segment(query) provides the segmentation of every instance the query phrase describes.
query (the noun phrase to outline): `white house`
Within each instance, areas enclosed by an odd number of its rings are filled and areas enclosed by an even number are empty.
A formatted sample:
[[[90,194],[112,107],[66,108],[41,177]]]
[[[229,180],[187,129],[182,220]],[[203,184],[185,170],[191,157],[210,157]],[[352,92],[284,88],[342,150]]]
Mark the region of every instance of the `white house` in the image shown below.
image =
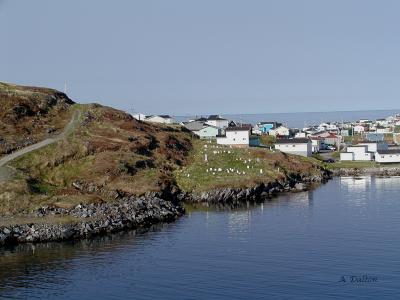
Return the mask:
[[[172,117],[171,117],[168,115],[154,115],[146,117],[145,121],[154,123],[171,124],[174,122]]]
[[[368,146],[366,145],[358,145],[356,146],[351,146],[347,147],[347,151],[345,152],[340,153],[340,157],[341,161],[369,161],[373,160],[373,154],[372,152],[368,152]]]
[[[313,153],[317,153],[320,152],[322,145],[322,138],[318,137],[313,137],[311,138],[312,146],[312,151]]]
[[[275,149],[285,153],[299,155],[303,156],[308,157],[312,155],[312,143],[310,139],[306,138],[296,138],[292,139],[278,139],[275,144]]]
[[[213,126],[205,124],[204,125],[200,130],[194,131],[192,132],[199,136],[200,139],[215,139],[219,133],[220,129],[214,126]]]
[[[217,141],[217,144],[227,145],[231,145],[237,147],[245,147],[249,146],[250,138],[250,128],[248,127],[229,127],[225,129],[225,135],[219,135],[216,137]]]
[[[357,145],[360,146],[367,146],[367,151],[370,152],[375,153],[379,150],[388,150],[388,145],[387,143],[382,141],[383,142],[373,142],[365,141],[367,142],[362,142]]]
[[[134,114],[133,117],[133,118],[137,120],[144,121],[146,119],[146,115],[141,113],[136,113],[138,114]]]
[[[341,152],[340,155],[340,160],[343,161],[353,161],[354,159],[354,153],[350,152]]]
[[[390,133],[391,131],[390,127],[377,126],[376,129],[376,133],[381,133],[385,134],[386,133]]]
[[[210,115],[207,119],[206,123],[210,125],[214,126],[218,128],[224,128],[228,127],[229,123],[229,120],[225,119],[218,115]]]
[[[306,138],[308,134],[305,132],[298,132],[295,134],[295,138]]]
[[[389,125],[389,121],[386,119],[378,119],[377,118],[376,123],[378,126],[382,126],[387,127],[385,126]]]
[[[375,155],[375,161],[381,163],[400,163],[400,150],[396,149],[397,150],[378,150],[378,151]]]
[[[259,126],[258,125],[257,123],[256,125],[254,125],[252,129],[252,133],[256,135],[261,135],[262,133],[262,132]]]
[[[337,125],[333,123],[321,123],[318,127],[318,131],[337,131],[338,129]]]
[[[269,135],[276,136],[289,136],[289,128],[282,126],[279,127],[275,129],[272,129],[269,131]]]

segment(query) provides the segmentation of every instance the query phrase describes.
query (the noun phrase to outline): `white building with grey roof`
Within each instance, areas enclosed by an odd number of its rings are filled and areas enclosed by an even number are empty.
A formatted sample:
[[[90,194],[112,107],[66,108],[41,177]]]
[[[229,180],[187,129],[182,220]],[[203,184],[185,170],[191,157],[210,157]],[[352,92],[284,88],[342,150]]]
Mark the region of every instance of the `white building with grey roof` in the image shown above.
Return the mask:
[[[375,161],[379,163],[400,163],[400,149],[393,149],[389,150],[378,150],[378,151],[375,155]]]
[[[291,139],[278,139],[275,144],[275,149],[285,153],[309,157],[312,155],[312,143],[310,139],[306,138],[295,138]]]

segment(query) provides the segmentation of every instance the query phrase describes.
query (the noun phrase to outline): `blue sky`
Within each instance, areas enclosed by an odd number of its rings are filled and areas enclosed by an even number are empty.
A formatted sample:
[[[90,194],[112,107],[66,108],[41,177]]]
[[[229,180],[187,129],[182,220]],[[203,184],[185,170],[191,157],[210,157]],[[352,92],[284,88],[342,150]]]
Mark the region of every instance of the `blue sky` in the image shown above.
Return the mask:
[[[96,102],[126,110],[132,109],[148,113],[188,114],[225,113],[256,113],[379,109],[399,109],[400,87],[400,20],[398,16],[400,1],[337,0],[333,1],[319,0],[279,0],[273,1],[241,0],[147,0],[143,1],[59,0],[0,0],[0,81],[51,87],[62,90],[66,80],[70,97],[79,102]]]

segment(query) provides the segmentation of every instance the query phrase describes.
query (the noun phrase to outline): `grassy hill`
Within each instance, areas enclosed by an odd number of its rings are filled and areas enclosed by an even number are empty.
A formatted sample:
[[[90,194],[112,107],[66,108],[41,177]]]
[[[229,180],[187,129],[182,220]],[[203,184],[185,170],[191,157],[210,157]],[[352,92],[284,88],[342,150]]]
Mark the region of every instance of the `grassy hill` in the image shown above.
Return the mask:
[[[264,148],[234,148],[200,140],[193,141],[193,150],[190,152],[189,161],[187,165],[175,171],[176,180],[178,185],[183,191],[190,192],[199,192],[227,187],[238,188],[245,188],[254,186],[261,183],[266,183],[277,180],[282,180],[288,176],[312,176],[321,174],[321,164],[315,159],[285,154],[278,151],[271,151]]]
[[[34,87],[29,87],[0,83],[0,157],[17,149],[25,147],[38,141],[42,140],[46,137],[56,133],[63,129],[71,117],[69,108],[75,103],[63,93],[51,89]]]
[[[82,105],[76,104],[64,94],[50,89],[23,87],[0,83],[1,116],[0,135],[4,142],[3,154],[9,149],[21,147],[23,140],[39,141],[58,133],[71,121],[72,116],[80,115],[73,123],[72,129],[59,141],[24,155],[10,162],[9,166],[13,168],[15,174],[11,179],[0,181],[0,215],[17,215],[22,212],[29,212],[42,206],[72,207],[80,203],[111,202],[122,197],[133,195],[138,196],[150,192],[162,192],[168,190],[181,190],[189,192],[202,191],[224,187],[246,187],[281,179],[288,175],[310,176],[321,173],[321,167],[315,160],[274,152],[261,148],[237,149],[197,140],[184,127],[155,125],[135,120],[130,115],[118,110],[96,104]]]
[[[15,107],[25,107],[28,112],[20,116],[18,120],[23,120],[18,131],[39,120],[42,127],[36,127],[28,136],[35,140],[41,140],[47,136],[46,129],[53,125],[60,130],[67,124],[75,111],[80,111],[80,118],[76,123],[73,131],[62,140],[58,142],[20,157],[9,164],[15,170],[15,176],[10,180],[0,182],[0,214],[10,214],[33,209],[43,205],[70,206],[83,202],[110,201],[124,195],[140,195],[145,193],[161,191],[174,184],[173,170],[183,165],[191,147],[191,135],[180,127],[158,126],[138,121],[122,111],[94,104],[88,105],[76,105],[63,94],[46,89],[34,88],[24,88],[2,84],[1,101],[8,104],[0,106],[0,115],[5,116],[16,110]],[[18,138],[17,129],[13,131],[7,126],[17,117],[13,116],[0,129],[0,135],[8,141]],[[45,106],[54,95],[57,101]]]

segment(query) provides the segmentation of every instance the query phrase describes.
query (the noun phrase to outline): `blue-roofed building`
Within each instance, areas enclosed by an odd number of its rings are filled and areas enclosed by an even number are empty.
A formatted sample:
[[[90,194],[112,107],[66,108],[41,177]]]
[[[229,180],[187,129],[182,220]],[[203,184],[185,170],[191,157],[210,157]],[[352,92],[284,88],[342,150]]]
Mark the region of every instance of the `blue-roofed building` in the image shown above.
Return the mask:
[[[258,125],[258,129],[264,134],[268,134],[270,130],[274,129],[282,125],[281,123],[275,122],[261,122],[256,125]]]

